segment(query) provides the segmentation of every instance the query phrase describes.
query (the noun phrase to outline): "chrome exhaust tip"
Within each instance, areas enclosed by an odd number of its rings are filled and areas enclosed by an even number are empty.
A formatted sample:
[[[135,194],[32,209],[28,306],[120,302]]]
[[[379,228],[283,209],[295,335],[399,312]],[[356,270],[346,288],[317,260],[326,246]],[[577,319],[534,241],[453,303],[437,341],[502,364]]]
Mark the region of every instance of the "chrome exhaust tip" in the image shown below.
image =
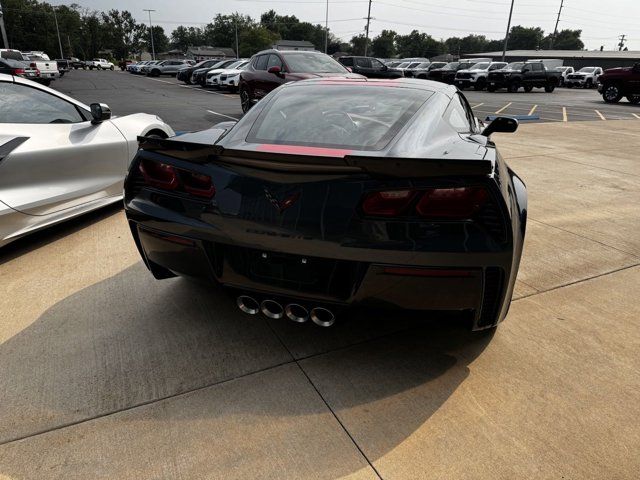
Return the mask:
[[[298,323],[302,323],[306,322],[309,318],[309,313],[307,309],[301,305],[297,304],[288,304],[285,309],[285,313],[288,318],[293,321]]]
[[[335,322],[335,315],[329,310],[325,308],[321,307],[317,307],[311,310],[310,315],[311,320],[317,325],[323,327],[328,327],[332,326]]]
[[[267,317],[273,319],[279,319],[283,317],[284,311],[282,305],[277,302],[273,300],[264,300],[260,305],[260,309],[263,314]]]
[[[246,314],[253,315],[257,314],[260,310],[260,306],[257,301],[252,297],[245,295],[241,295],[237,297],[236,303],[239,309]]]

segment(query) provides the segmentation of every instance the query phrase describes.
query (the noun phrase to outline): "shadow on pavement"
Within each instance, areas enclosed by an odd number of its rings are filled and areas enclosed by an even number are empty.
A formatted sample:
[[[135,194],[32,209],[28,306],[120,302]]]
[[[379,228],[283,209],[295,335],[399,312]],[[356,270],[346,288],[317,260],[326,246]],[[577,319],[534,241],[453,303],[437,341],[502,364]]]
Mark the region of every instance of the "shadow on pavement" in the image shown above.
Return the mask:
[[[179,278],[156,282],[140,262],[114,276],[71,295],[50,308],[36,320],[0,345],[0,442],[5,442],[125,409],[294,361],[289,352],[292,346],[307,353],[330,352],[306,358],[300,364],[339,417],[355,409],[365,409],[361,419],[366,419],[368,408],[377,413],[376,420],[354,421],[356,433],[378,438],[376,452],[381,455],[401,442],[435,412],[468,376],[467,365],[485,349],[493,334],[472,334],[455,322],[450,325],[437,318],[402,320],[385,317],[361,319],[333,332],[313,329],[322,340],[318,349],[314,335],[290,336],[284,339],[287,349],[264,319],[241,314],[227,294],[212,287]],[[323,402],[283,403],[277,402],[233,407],[251,410],[246,413],[279,418],[327,413]],[[406,395],[418,389],[422,392],[422,401],[411,400],[411,414],[407,415]],[[389,323],[402,325],[403,331],[389,334]],[[198,415],[215,416],[220,409],[204,409]],[[341,338],[340,331],[348,333],[348,343]],[[365,342],[377,333],[382,338]],[[135,409],[125,414],[135,419]],[[160,422],[157,435],[162,436],[163,427]]]

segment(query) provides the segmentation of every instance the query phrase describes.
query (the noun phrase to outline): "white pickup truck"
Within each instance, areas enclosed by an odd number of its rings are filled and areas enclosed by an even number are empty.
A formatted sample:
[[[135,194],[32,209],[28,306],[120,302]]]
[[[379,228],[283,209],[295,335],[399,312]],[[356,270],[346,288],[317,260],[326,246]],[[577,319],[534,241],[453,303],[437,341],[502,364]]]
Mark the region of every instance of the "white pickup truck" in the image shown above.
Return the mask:
[[[25,62],[29,63],[30,67],[36,69],[40,72],[37,78],[32,79],[47,86],[54,80],[59,77],[57,62],[49,60],[49,57],[38,52],[22,52],[23,57]]]
[[[114,70],[115,67],[114,64],[105,59],[99,58],[94,59],[86,62],[86,66],[91,70],[95,69],[102,70]]]

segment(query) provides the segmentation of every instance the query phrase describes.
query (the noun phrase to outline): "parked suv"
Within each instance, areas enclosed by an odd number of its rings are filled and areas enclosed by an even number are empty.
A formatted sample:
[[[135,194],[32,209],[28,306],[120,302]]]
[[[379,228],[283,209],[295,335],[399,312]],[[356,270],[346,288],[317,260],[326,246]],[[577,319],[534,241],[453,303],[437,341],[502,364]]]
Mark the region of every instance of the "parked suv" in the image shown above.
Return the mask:
[[[469,69],[474,65],[480,62],[490,62],[492,59],[486,59],[473,60],[461,60],[457,62],[451,62],[440,68],[434,69],[429,72],[428,79],[454,85],[456,75],[459,70]]]
[[[101,58],[96,58],[92,60],[85,63],[90,70],[96,69],[101,70],[114,70],[115,67],[113,63],[105,59]]]
[[[246,112],[258,101],[270,92],[282,84],[311,78],[326,77],[366,78],[361,75],[350,72],[342,64],[325,54],[313,51],[281,51],[272,49],[259,52],[253,56],[246,70],[241,73],[239,87],[242,110]]]
[[[530,61],[525,63],[520,71],[515,70],[511,71],[501,70],[493,72],[488,79],[488,91],[494,91],[501,88],[507,88],[509,92],[516,93],[522,86],[527,93],[531,92],[534,88],[544,88],[547,93],[551,93],[560,85],[561,72],[555,70],[555,67],[547,67],[543,61]]]
[[[167,60],[161,61],[155,64],[150,66],[147,69],[143,69],[148,77],[149,76],[156,77],[162,75],[176,75],[181,68],[187,67],[196,63],[192,60],[183,60],[179,59],[177,60]]]
[[[353,72],[364,76],[368,78],[399,78],[403,76],[403,72],[400,70],[395,68],[389,67],[376,58],[360,56],[346,56],[338,58],[338,62],[347,67]]]
[[[487,79],[490,72],[502,69],[507,66],[507,62],[482,62],[474,65],[468,69],[458,70],[455,77],[455,85],[461,90],[472,87],[477,91],[483,90],[487,85]]]
[[[567,75],[563,84],[568,88],[578,87],[587,88],[595,88],[597,85],[597,78],[604,73],[601,67],[583,67],[579,71]]]
[[[176,76],[177,80],[181,81],[187,84],[192,84],[192,76],[194,71],[199,69],[214,68],[218,65],[225,63],[217,59],[212,60],[208,60],[202,61],[193,65],[184,66],[179,69]]]
[[[423,62],[413,68],[408,68],[404,70],[404,76],[412,78],[427,79],[431,71],[437,69],[442,68],[447,65],[447,62]]]
[[[610,103],[618,103],[625,95],[629,102],[633,104],[640,104],[640,63],[636,63],[633,67],[616,68],[606,70],[599,78],[598,90],[602,95],[605,102]]]
[[[568,75],[573,74],[574,72],[574,68],[570,66],[560,66],[555,69],[561,73],[560,82],[560,86],[564,86],[565,81]]]

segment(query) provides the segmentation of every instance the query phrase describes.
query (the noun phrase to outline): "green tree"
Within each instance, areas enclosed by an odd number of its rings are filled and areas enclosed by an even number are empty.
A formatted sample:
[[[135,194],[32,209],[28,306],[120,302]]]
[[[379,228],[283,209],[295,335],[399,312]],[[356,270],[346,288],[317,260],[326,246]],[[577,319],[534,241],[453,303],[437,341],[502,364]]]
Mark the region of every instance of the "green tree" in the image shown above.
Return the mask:
[[[255,26],[244,30],[239,35],[239,57],[249,57],[257,52],[268,48],[278,39],[278,35],[261,26]]]
[[[536,50],[543,47],[543,43],[544,31],[539,27],[529,27],[515,26],[511,28],[507,49],[512,50]]]
[[[120,11],[113,9],[106,13],[102,12],[101,17],[105,42],[109,48],[113,50],[115,58],[119,60],[128,58],[131,52],[139,52],[144,44],[144,38],[147,30],[144,24],[137,23],[129,11]]]
[[[367,40],[364,34],[360,34],[351,38],[350,42],[351,46],[351,53],[354,55],[365,55],[365,45],[367,44]],[[371,42],[369,39],[369,43]]]
[[[378,36],[374,38],[371,45],[372,55],[382,58],[391,58],[396,54],[395,40],[397,36],[396,32],[392,30],[383,30]]]
[[[428,34],[413,30],[409,35],[398,35],[396,38],[396,46],[399,57],[430,57],[435,56],[441,53],[443,49],[442,43],[434,39]]]
[[[260,25],[277,34],[279,38],[289,40],[305,40],[313,43],[317,50],[324,51],[325,37],[325,28],[320,25],[314,25],[308,22],[301,22],[296,16],[280,16],[273,9],[261,14]]]
[[[189,27],[179,26],[171,33],[171,48],[179,49],[186,52],[187,49],[192,46],[199,46],[205,44],[204,33],[202,29],[194,27]]]
[[[156,53],[169,51],[170,42],[165,32],[163,27],[155,25],[152,30],[153,32],[153,47]],[[150,29],[146,28],[143,37],[143,39],[140,46],[150,52],[152,51],[150,40],[149,30]]]
[[[576,30],[566,29],[557,33],[556,37],[553,43],[553,49],[566,50],[584,50],[584,44],[581,39],[582,30]],[[553,35],[552,34],[544,38],[543,43],[543,47],[548,50],[551,46],[551,42]]]
[[[255,26],[254,20],[249,16],[237,13],[226,15],[217,14],[212,23],[206,25],[203,32],[203,42],[207,45],[219,47],[226,47],[235,48],[235,41],[236,25],[239,37],[240,37]]]

